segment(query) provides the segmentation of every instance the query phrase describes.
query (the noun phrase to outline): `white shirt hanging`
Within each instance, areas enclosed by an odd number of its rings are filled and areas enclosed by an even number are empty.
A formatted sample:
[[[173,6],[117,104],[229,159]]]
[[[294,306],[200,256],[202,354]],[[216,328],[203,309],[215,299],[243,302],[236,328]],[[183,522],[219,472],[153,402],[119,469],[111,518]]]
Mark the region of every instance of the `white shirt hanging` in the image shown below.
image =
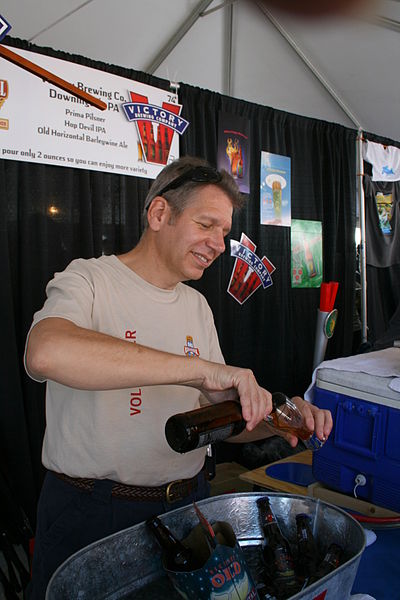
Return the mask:
[[[363,141],[363,159],[372,164],[372,181],[400,181],[400,149],[393,146],[384,146],[381,144],[369,141]]]

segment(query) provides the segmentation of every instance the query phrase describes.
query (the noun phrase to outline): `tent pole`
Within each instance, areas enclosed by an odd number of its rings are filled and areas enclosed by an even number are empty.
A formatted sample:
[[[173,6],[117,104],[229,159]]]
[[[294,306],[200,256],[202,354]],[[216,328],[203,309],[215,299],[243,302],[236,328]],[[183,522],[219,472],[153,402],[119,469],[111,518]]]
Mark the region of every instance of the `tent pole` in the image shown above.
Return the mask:
[[[362,343],[367,342],[367,291],[366,268],[366,236],[365,213],[365,199],[363,183],[364,168],[363,167],[363,154],[362,150],[363,136],[363,131],[359,127],[357,141],[358,169],[358,194],[359,210],[360,234],[360,265],[361,287],[361,326],[362,324],[361,337]]]
[[[233,5],[231,4],[226,8],[227,14],[227,19],[226,46],[226,67],[225,71],[227,75],[226,76],[226,93],[228,96],[232,96],[232,51],[233,29]]]
[[[201,0],[194,9],[187,19],[180,25],[176,31],[168,41],[161,49],[153,60],[143,71],[152,75],[162,63],[169,55],[185,35],[189,31],[212,2],[212,0]]]

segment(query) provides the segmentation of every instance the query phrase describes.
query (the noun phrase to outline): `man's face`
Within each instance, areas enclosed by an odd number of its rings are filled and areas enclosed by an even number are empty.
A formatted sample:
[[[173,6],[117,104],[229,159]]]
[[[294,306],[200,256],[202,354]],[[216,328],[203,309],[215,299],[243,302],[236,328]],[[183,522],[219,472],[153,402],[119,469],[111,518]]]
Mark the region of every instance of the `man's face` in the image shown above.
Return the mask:
[[[179,216],[170,219],[168,223],[164,223],[162,234],[162,243],[166,269],[171,276],[171,281],[175,282],[200,279],[204,271],[225,249],[225,243],[224,239],[231,229],[233,208],[230,198],[217,186],[211,184],[200,188],[198,192],[194,192],[189,204]]]

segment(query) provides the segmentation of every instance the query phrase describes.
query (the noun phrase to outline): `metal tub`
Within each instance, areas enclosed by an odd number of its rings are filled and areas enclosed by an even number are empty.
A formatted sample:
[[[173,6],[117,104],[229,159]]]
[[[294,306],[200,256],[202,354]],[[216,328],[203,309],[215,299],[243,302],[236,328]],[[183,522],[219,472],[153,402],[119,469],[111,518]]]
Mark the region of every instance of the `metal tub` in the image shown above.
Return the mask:
[[[253,493],[227,494],[200,501],[198,505],[209,521],[227,521],[231,524],[248,561],[248,565],[256,580],[258,575],[252,571],[252,558],[258,551],[263,539],[259,523],[256,499],[267,494],[284,535],[292,542],[296,540],[295,515],[302,512],[310,515],[313,519],[313,531],[322,554],[331,542],[340,543],[344,548],[344,562],[340,567],[308,588],[292,596],[293,600],[315,600],[321,593],[324,600],[345,600],[349,598],[365,542],[364,530],[357,521],[340,508],[317,499],[297,495],[259,492]],[[46,600],[136,600],[181,599],[167,578],[162,568],[160,548],[143,522],[102,539],[82,549],[68,559],[57,569],[49,583],[46,594]],[[184,538],[198,521],[192,505],[163,514],[160,519],[180,538]]]

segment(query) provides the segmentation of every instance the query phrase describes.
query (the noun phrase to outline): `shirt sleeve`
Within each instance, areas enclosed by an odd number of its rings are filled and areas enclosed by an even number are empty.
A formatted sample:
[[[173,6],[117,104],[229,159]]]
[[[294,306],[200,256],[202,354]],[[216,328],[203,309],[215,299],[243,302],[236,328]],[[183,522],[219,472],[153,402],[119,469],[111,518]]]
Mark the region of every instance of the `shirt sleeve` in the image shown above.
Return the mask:
[[[46,291],[47,298],[42,308],[34,314],[33,321],[27,335],[24,356],[24,363],[25,369],[29,376],[37,381],[43,382],[45,379],[34,379],[27,369],[26,360],[26,355],[30,334],[33,328],[42,320],[51,317],[63,318],[72,322],[79,327],[88,328],[92,328],[92,312],[94,293],[93,284],[90,277],[90,272],[81,265],[82,261],[79,259],[74,261],[62,272],[56,273],[53,279],[47,284]]]

